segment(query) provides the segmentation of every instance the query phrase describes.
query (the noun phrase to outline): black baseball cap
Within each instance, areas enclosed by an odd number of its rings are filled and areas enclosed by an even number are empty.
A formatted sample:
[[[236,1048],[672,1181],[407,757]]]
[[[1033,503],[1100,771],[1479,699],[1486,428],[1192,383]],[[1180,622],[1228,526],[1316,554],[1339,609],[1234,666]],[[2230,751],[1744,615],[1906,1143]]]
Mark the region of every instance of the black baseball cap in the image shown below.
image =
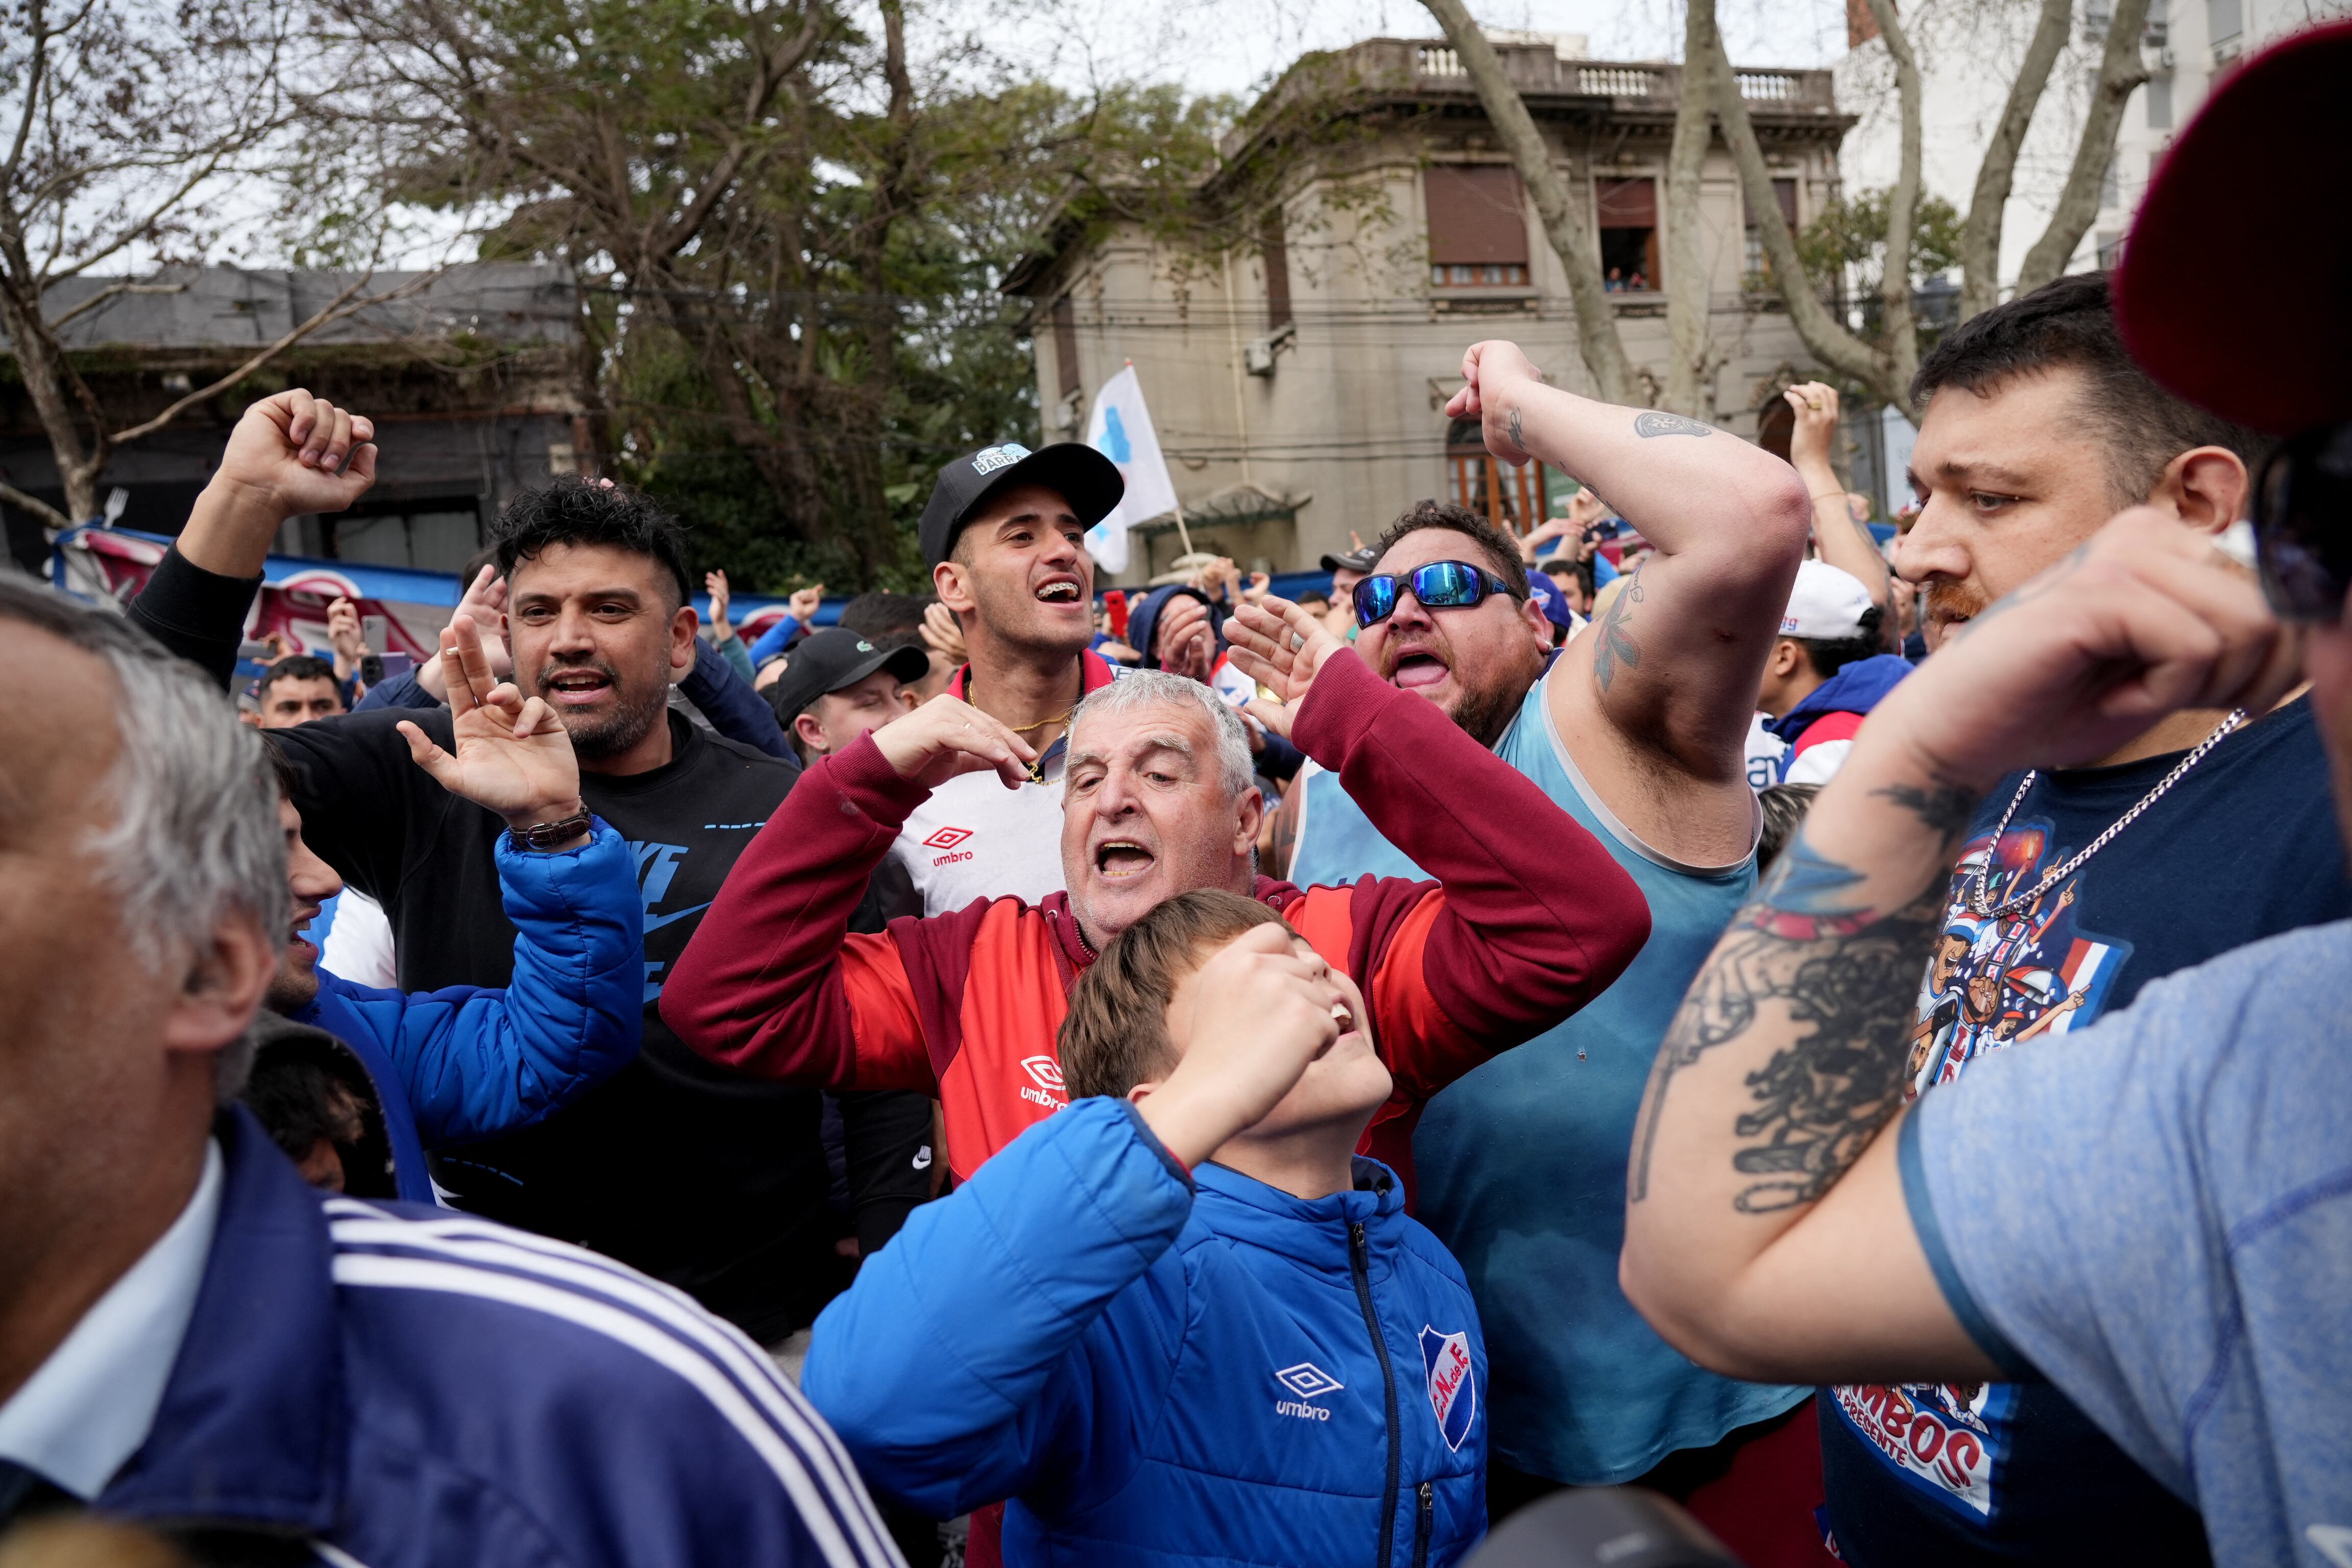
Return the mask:
[[[1345,552],[1323,554],[1320,563],[1322,569],[1335,573],[1344,569],[1364,574],[1370,574],[1378,562],[1379,551],[1375,545],[1365,545]]]
[[[909,685],[929,674],[929,661],[923,647],[908,643],[885,648],[856,632],[835,626],[820,630],[805,637],[790,651],[785,671],[766,692],[780,719],[788,722],[821,697],[853,686],[878,670],[887,670]]]
[[[919,522],[919,540],[928,563],[935,566],[947,559],[959,532],[980,505],[1004,488],[1036,484],[1058,492],[1068,502],[1083,526],[1090,528],[1120,504],[1125,480],[1109,458],[1085,443],[1063,442],[1033,452],[1018,443],[1005,441],[958,458],[941,469]]]

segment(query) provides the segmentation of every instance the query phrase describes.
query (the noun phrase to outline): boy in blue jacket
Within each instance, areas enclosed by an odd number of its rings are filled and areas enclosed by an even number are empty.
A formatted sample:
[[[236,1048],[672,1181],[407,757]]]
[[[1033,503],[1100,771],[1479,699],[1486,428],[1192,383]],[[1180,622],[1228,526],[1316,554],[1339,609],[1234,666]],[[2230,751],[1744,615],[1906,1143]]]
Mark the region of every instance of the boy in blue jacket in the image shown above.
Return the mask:
[[[1379,1562],[1404,1568],[1457,1561],[1484,1531],[1485,1350],[1464,1273],[1432,1235],[1407,1215],[1394,1173],[1351,1152],[1391,1083],[1367,1035],[1362,994],[1268,908],[1224,890],[1171,898],[1119,936],[1077,983],[1058,1041],[1071,1106],[1024,1132],[946,1201],[923,1206],[816,1322],[803,1385],[877,1491],[939,1518],[1008,1497],[1003,1543],[1007,1564]]]
[[[504,988],[457,986],[413,994],[357,984],[318,967],[319,950],[299,934],[342,882],[305,844],[281,762],[278,811],[287,834],[293,933],[266,998],[269,1008],[336,1037],[360,1059],[375,1086],[392,1159],[393,1195],[413,1202],[435,1202],[424,1152],[531,1124],[625,1064],[638,1050],[643,1012],[642,910],[632,848],[613,827],[588,816],[580,801],[577,763],[567,731],[543,701],[495,680],[475,627],[461,616],[442,633],[442,663],[454,717],[454,755],[404,723],[413,758],[454,795],[500,813],[509,826],[495,848],[504,910],[516,928],[512,982]],[[289,1151],[309,1171],[306,1151]]]

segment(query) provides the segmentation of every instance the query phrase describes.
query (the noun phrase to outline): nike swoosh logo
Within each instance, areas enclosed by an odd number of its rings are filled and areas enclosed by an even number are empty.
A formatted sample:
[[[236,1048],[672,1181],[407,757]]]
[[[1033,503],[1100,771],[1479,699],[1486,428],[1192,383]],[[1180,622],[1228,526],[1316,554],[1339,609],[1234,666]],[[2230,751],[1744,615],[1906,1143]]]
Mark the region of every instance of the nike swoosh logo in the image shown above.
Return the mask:
[[[709,907],[709,900],[701,905],[659,916],[647,915],[643,921],[643,931],[647,935],[677,921],[699,912]]]

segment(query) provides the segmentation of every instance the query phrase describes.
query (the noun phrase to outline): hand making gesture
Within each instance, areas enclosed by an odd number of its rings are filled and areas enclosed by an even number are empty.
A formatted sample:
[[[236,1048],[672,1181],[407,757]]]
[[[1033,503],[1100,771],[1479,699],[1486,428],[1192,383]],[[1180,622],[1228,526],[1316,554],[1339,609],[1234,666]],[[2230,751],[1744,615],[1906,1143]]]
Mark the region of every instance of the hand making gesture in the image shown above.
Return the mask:
[[[442,631],[440,660],[453,721],[455,755],[440,748],[415,722],[404,721],[397,727],[407,742],[413,760],[449,791],[501,815],[515,830],[563,820],[582,812],[578,766],[570,738],[554,711],[538,696],[524,700],[515,686],[495,680],[480,637],[470,619],[459,615]],[[584,833],[557,848],[571,848],[586,838]]]
[[[992,770],[1010,789],[1031,780],[1030,769],[1039,753],[1008,725],[951,695],[942,693],[871,734],[875,743],[900,777],[932,789],[962,773]]]
[[[219,465],[198,499],[176,543],[189,562],[222,575],[257,576],[270,543],[286,519],[307,513],[339,513],[355,503],[375,481],[377,451],[372,420],[294,388],[247,406],[232,431]]]
[[[1278,696],[1294,711],[1325,661],[1346,646],[1321,621],[1291,601],[1270,595],[1261,604],[1244,604],[1225,624],[1231,660],[1240,670]]]

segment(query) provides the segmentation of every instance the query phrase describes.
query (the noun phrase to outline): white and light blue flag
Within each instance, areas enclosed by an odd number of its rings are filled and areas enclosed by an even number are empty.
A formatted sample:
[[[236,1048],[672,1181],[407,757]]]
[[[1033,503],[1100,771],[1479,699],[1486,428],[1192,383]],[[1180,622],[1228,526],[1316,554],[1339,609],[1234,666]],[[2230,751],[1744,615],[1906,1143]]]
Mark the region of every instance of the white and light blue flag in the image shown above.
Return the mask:
[[[1174,510],[1178,500],[1131,362],[1100,388],[1093,402],[1086,440],[1118,467],[1127,486],[1121,504],[1087,531],[1087,551],[1102,569],[1114,574],[1126,570],[1129,556],[1129,526]]]

